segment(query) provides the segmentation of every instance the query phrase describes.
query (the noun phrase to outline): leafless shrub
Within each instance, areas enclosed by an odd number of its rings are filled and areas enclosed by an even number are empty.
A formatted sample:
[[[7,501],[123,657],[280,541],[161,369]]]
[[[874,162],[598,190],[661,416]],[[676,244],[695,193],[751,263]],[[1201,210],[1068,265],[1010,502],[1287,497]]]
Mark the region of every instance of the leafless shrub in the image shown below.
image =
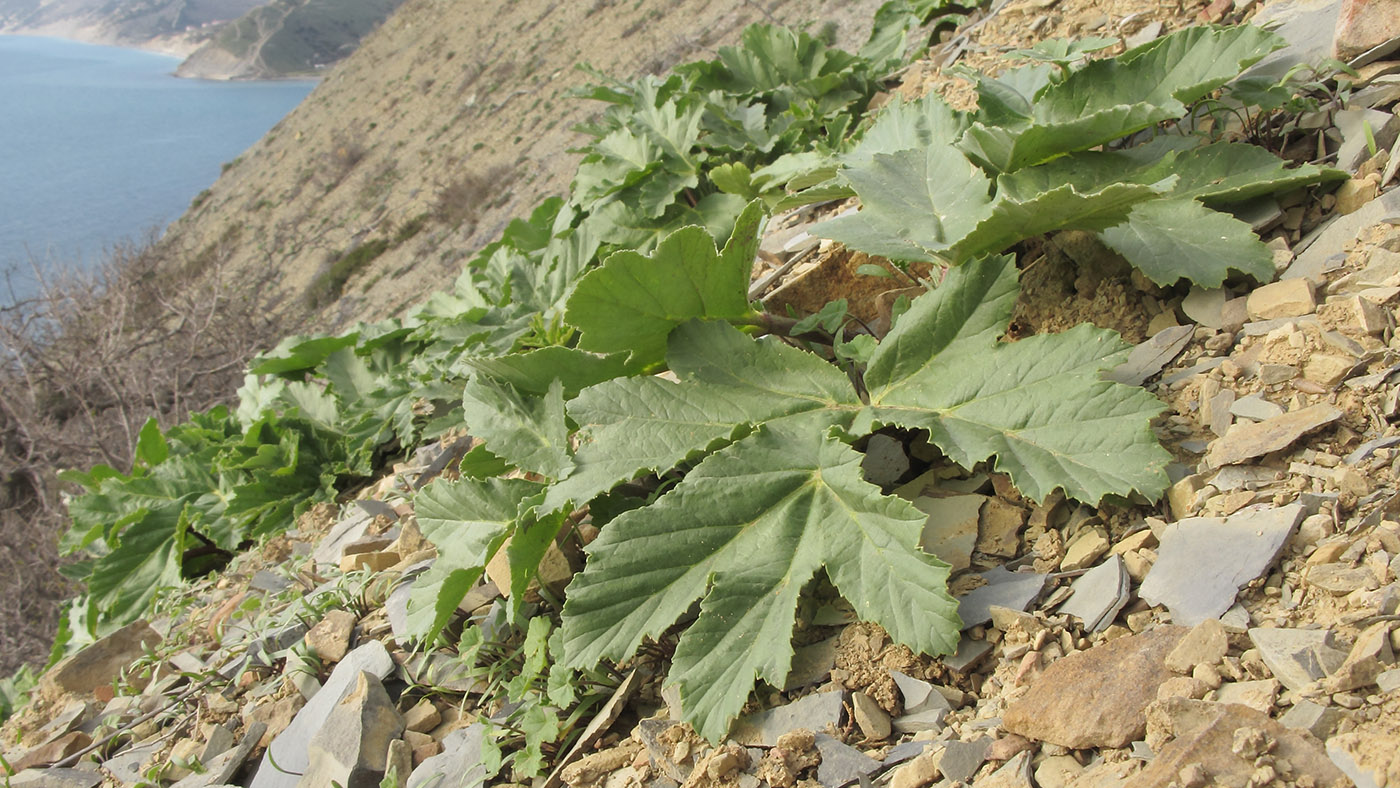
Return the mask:
[[[514,173],[513,169],[507,165],[497,164],[483,172],[477,171],[463,172],[448,183],[438,188],[433,215],[438,221],[453,228],[465,226],[470,230],[474,227],[481,213],[503,202],[509,194],[508,184]]]
[[[323,155],[326,163],[324,170],[327,191],[333,189],[341,182],[368,156],[369,150],[357,135],[341,131],[333,135],[330,150]]]
[[[13,287],[0,310],[0,674],[7,675],[23,664],[43,664],[54,633],[58,606],[75,589],[58,574],[57,538],[67,528],[57,471],[103,463],[129,470],[133,443],[144,422],[153,416],[164,428],[186,419],[190,414],[231,399],[250,357],[284,333],[269,278],[225,276],[226,246],[217,243],[190,255],[151,242],[115,249],[97,271],[46,277],[36,295],[16,299]]]

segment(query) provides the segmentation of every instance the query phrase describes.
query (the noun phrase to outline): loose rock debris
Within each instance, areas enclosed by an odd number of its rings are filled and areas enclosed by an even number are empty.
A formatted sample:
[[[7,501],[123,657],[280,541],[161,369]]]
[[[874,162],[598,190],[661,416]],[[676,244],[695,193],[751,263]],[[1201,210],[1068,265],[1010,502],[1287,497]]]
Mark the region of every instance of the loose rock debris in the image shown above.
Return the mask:
[[[1073,233],[1047,239],[1040,262],[1028,268],[1014,333],[1055,330],[1088,318],[1142,344],[1112,377],[1154,391],[1169,408],[1157,430],[1177,459],[1165,505],[1084,507],[1054,496],[1039,505],[1024,500],[996,472],[941,466],[918,439],[880,435],[867,450],[868,472],[930,516],[920,544],[951,563],[965,629],[955,655],[918,657],[836,607],[817,613],[786,688],[755,703],[721,746],[712,747],[679,722],[657,671],[634,672],[574,754],[559,758],[543,787],[676,788],[1007,786],[1400,786],[1400,485],[1400,346],[1394,324],[1400,301],[1400,192],[1391,187],[1397,163],[1357,142],[1367,125],[1382,149],[1395,137],[1400,86],[1392,57],[1394,4],[1354,2],[1341,46],[1357,57],[1351,107],[1331,118],[1339,164],[1356,173],[1352,182],[1318,202],[1267,206],[1252,222],[1272,241],[1281,278],[1259,287],[1163,289],[1134,277]],[[180,619],[133,623],[49,671],[36,702],[5,726],[4,747],[14,786],[219,786],[375,785],[389,770],[406,786],[479,786],[488,778],[487,727],[499,710],[473,705],[484,683],[450,653],[409,654],[397,643],[407,625],[406,581],[436,555],[416,529],[408,496],[466,448],[455,445],[427,449],[376,487],[374,499],[312,511],[297,532],[242,557],[220,579],[203,582]],[[956,60],[986,67],[1005,51],[1054,35],[1125,34],[1133,44],[1195,21],[1254,12],[1251,2],[1157,7],[1094,0],[1011,2],[972,22],[908,74],[901,90],[913,96],[933,87],[969,95],[939,68]],[[780,283],[777,300],[809,313],[833,297],[831,270],[853,271],[861,260],[804,233],[814,214],[806,210],[773,220],[754,296]],[[1337,3],[1278,1],[1262,8],[1293,45],[1254,67],[1262,74],[1330,52]],[[882,332],[898,292],[866,277],[854,311]],[[499,578],[474,590],[462,606],[493,627],[500,623]],[[317,621],[294,620],[306,601],[320,601]],[[357,594],[345,595],[343,571],[365,579]],[[569,559],[561,554],[551,584],[567,581]]]

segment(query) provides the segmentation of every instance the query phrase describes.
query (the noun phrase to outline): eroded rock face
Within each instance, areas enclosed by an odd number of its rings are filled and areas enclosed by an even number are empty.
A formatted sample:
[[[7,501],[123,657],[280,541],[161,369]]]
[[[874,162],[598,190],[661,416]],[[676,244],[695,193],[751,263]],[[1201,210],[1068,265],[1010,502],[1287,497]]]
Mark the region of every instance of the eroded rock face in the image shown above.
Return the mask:
[[[1139,635],[1121,638],[1063,658],[1051,664],[1032,685],[1028,693],[1009,707],[1003,718],[1003,729],[1026,737],[1074,749],[1094,747],[1122,747],[1144,735],[1146,728],[1144,711],[1155,699],[1158,687],[1172,676],[1164,660],[1188,631],[1181,627],[1160,627]]]

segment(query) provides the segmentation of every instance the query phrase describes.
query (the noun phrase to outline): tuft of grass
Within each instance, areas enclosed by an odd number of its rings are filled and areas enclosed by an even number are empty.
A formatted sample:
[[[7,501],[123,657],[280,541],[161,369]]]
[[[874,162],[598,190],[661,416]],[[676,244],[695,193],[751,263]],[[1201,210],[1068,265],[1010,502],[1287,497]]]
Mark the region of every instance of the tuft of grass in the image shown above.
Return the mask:
[[[480,212],[496,205],[503,200],[508,190],[501,185],[513,176],[513,169],[505,165],[495,165],[484,173],[474,172],[463,173],[447,184],[439,188],[432,218],[454,229],[464,226],[474,228]]]
[[[431,215],[427,213],[422,213],[410,219],[400,226],[396,232],[393,239],[393,244],[396,246],[406,242],[418,234],[424,227],[430,219]]]
[[[392,245],[387,237],[368,241],[346,252],[328,266],[326,270],[316,277],[306,291],[306,300],[309,307],[318,309],[331,303],[341,295],[348,280],[384,253]]]

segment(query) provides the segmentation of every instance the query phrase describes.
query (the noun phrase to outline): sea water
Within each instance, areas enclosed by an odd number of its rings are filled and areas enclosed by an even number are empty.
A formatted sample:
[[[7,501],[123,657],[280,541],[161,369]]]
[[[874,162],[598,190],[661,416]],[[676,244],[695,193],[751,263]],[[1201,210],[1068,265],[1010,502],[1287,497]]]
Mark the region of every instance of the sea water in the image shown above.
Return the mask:
[[[312,81],[224,82],[178,79],[170,75],[179,59],[159,54],[38,37],[0,36],[0,305],[35,292],[35,272],[51,274],[62,267],[92,267],[117,245],[141,242],[179,216],[220,174],[221,165],[237,157],[293,108],[315,87]]]

